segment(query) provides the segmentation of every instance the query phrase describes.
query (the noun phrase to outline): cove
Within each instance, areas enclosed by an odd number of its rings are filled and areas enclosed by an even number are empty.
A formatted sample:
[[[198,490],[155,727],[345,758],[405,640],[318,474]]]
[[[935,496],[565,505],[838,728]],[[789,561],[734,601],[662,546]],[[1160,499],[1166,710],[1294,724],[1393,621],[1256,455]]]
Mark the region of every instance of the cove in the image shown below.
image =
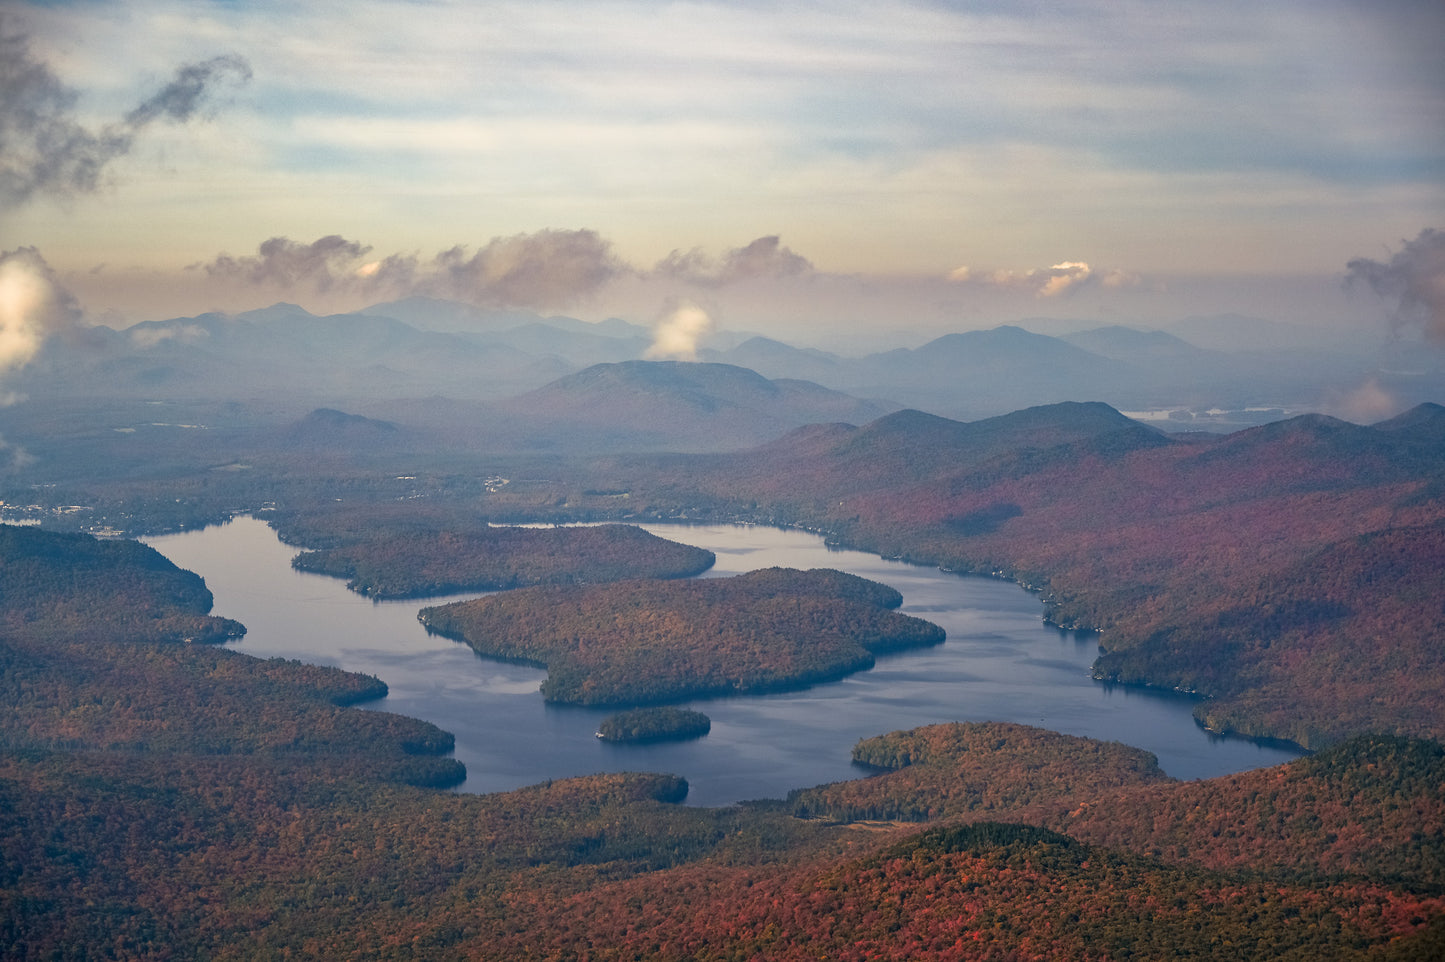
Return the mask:
[[[552,779],[603,772],[648,771],[676,773],[690,782],[689,805],[724,805],[747,799],[783,797],[789,790],[859,776],[849,753],[860,738],[942,721],[1008,721],[1133,745],[1155,753],[1165,771],[1176,778],[1202,778],[1281,763],[1299,755],[1285,748],[1210,735],[1194,722],[1188,697],[1099,684],[1088,673],[1098,651],[1095,639],[1045,626],[1039,600],[1013,583],[951,573],[828,546],[821,537],[799,531],[740,525],[642,525],[654,534],[713,550],[718,564],[702,577],[721,577],[765,567],[834,568],[892,585],[904,595],[903,612],[934,621],[948,632],[943,646],[881,657],[874,668],[831,683],[791,692],[690,701],[681,705],[710,715],[712,733],[694,742],[615,746],[594,737],[608,710],[546,705],[538,691],[544,671],[482,658],[465,645],[428,634],[415,618],[419,608],[455,598],[376,603],[347,590],[342,580],[291,569],[296,550],[281,543],[264,521],[244,516],[219,527],[144,539],[172,561],[203,576],[215,598],[213,613],[242,621],[249,632],[230,648],[259,657],[285,657],[372,674],[388,683],[390,695],[365,707],[423,718],[456,735],[455,755],[469,771],[460,792],[504,791]]]

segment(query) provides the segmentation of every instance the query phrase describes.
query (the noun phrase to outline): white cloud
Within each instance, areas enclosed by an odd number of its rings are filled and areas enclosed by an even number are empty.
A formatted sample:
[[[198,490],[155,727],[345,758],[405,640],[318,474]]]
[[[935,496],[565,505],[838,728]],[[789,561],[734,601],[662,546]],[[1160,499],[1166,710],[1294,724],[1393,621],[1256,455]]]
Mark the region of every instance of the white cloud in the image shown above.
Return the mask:
[[[707,312],[695,304],[682,301],[664,314],[654,326],[652,343],[643,354],[645,359],[695,361],[701,342],[713,329],[713,320]]]
[[[29,363],[39,351],[47,337],[76,323],[80,315],[72,296],[61,285],[44,258],[32,247],[0,253],[0,373],[14,370]]]
[[[1087,281],[1093,276],[1093,272],[1088,264],[1083,262],[1064,262],[1052,266],[1038,292],[1040,296],[1047,297],[1057,296],[1072,288]]]
[[[1023,271],[1006,269],[981,272],[965,266],[954,268],[945,275],[948,282],[958,285],[983,286],[1031,292],[1039,298],[1055,298],[1094,285],[1115,289],[1139,287],[1143,282],[1139,274],[1119,269],[1097,271],[1084,261],[1065,261],[1048,267]]]

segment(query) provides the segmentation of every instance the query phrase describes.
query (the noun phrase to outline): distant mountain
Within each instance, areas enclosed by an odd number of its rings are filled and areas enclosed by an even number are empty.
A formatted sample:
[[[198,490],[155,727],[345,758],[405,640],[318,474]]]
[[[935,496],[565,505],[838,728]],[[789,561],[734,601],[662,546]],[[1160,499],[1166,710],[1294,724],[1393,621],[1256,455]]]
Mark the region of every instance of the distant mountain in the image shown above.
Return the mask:
[[[804,424],[840,421],[855,423],[870,421],[892,409],[891,405],[861,400],[806,381],[790,379],[770,380],[749,369],[724,364],[665,361],[632,361],[593,366],[496,406],[510,417],[514,432],[523,431],[538,441],[592,449],[599,446],[690,451],[730,450],[763,443]]]
[[[651,337],[642,329],[636,329],[639,333],[627,333],[622,326],[624,322],[605,328],[594,329],[585,322],[559,323],[571,319],[549,319],[529,323],[489,336],[479,343],[505,345],[511,349],[538,357],[555,357],[579,369],[595,364],[640,359],[651,343]],[[601,333],[605,329],[616,333]]]
[[[860,477],[926,478],[943,473],[962,473],[999,460],[1034,459],[1038,452],[1068,447],[1063,457],[1074,460],[1084,452],[1074,449],[1082,444],[1092,450],[1110,449],[1119,452],[1169,443],[1161,433],[1128,418],[1103,403],[1060,402],[972,422],[961,422],[909,409],[888,415],[863,427],[831,451],[834,460],[857,463],[845,472]]]
[[[310,451],[336,448],[341,449],[372,447],[394,448],[402,438],[403,432],[397,424],[327,408],[319,408],[280,432],[280,441],[294,448]]]
[[[769,378],[799,378],[824,383],[840,379],[845,363],[839,356],[814,349],[797,348],[767,337],[753,336],[728,351],[703,351],[703,360],[736,365],[749,368]]]
[[[631,339],[646,339],[650,342],[652,333],[649,328],[614,317],[595,322],[590,322],[559,315],[542,318],[539,323],[565,332],[626,340]]]
[[[1375,430],[1393,431],[1415,435],[1425,440],[1438,440],[1445,444],[1445,407],[1437,403],[1423,403],[1393,418],[1374,424]]]
[[[1171,334],[1161,331],[1141,331],[1127,327],[1116,325],[1064,335],[1061,339],[1090,353],[1120,361],[1151,363],[1163,360],[1198,359],[1203,353],[1201,349]]]
[[[445,394],[465,398],[506,397],[545,383],[576,368],[555,353],[534,354],[497,339],[478,340],[468,336],[420,330],[388,316],[365,313],[318,316],[292,304],[281,304],[236,315],[210,314],[137,324],[121,332],[101,327],[86,330],[80,337],[50,339],[35,362],[8,380],[9,387],[33,397],[112,397],[240,399],[264,398],[270,403],[291,403],[302,409],[351,399]]]
[[[1131,371],[1126,364],[1085,351],[1057,338],[1034,334],[1017,327],[1004,326],[991,330],[948,334],[915,349],[902,349],[870,355],[848,365],[830,385],[857,395],[885,397],[906,405],[954,417],[989,416],[1029,406],[1060,401],[1101,399],[1110,386],[1128,382]]]
[[[448,333],[498,332],[544,319],[531,311],[487,310],[459,302],[422,296],[412,296],[396,301],[380,303],[363,309],[360,313],[387,317],[401,321],[417,329]]]
[[[1188,317],[1168,325],[1169,331],[1185,341],[1205,349],[1234,353],[1306,349],[1319,344],[1317,333],[1298,326],[1260,318],[1235,314],[1213,315]]]
[[[650,329],[616,318],[611,318],[595,323],[561,315],[547,316],[528,311],[485,309],[458,302],[421,296],[413,296],[396,301],[377,304],[363,309],[359,313],[394,318],[420,330],[456,334],[510,335],[520,330],[543,328],[591,339],[607,339],[630,342],[642,340],[644,347],[650,340]]]
[[[1411,353],[1335,349],[1304,331],[1261,322],[1277,343],[1299,337],[1293,349],[1244,350],[1242,345],[1269,341],[1219,338],[1200,346],[1168,332],[1112,327],[1052,337],[1013,327],[946,335],[913,350],[897,350],[839,362],[836,372],[814,371],[819,383],[860,396],[883,397],[907,406],[969,421],[1036,405],[1071,400],[1104,402],[1121,410],[1210,413],[1202,418],[1187,417],[1171,426],[1229,430],[1303,410],[1336,409],[1349,416],[1351,396],[1364,386],[1402,407],[1445,394],[1445,354],[1421,344]],[[1221,333],[1255,324],[1252,318],[1199,319],[1200,326]],[[1233,344],[1232,353],[1218,348]]]
[[[830,396],[796,386],[787,395],[738,394],[732,407],[752,411],[753,428],[743,428],[744,414],[718,444],[755,443],[826,416],[856,424],[903,406],[969,422],[1042,404],[1097,400],[1122,410],[1151,413],[1174,428],[1231,429],[1288,415],[1291,410],[1328,410],[1350,418],[1357,410],[1397,409],[1445,395],[1445,354],[1426,345],[1398,345],[1376,354],[1343,354],[1317,350],[1229,353],[1197,347],[1167,332],[1108,327],[1055,338],[1005,325],[991,330],[947,334],[922,346],[849,358],[756,335],[703,355],[705,362],[751,370],[778,391],[784,381],[805,381],[837,393]],[[230,316],[214,313],[138,324],[128,329],[86,328],[51,338],[30,366],[7,375],[6,391],[47,403],[84,398],[199,402],[234,400],[291,418],[321,406],[368,413],[371,405],[441,397],[466,405],[518,397],[596,364],[640,363],[652,339],[645,328],[614,318],[599,323],[520,312],[487,311],[447,301],[413,297],[348,314],[319,316],[288,303]],[[658,426],[636,405],[621,404],[619,395],[598,403],[581,421],[601,425],[608,410],[630,419],[609,424],[607,438],[649,446],[679,443],[682,423]],[[511,423],[502,427],[512,446],[528,442]],[[1217,330],[1254,323],[1249,319],[1215,320]],[[766,415],[762,407],[778,404],[790,413]],[[453,436],[465,438],[458,408]],[[658,385],[630,384],[633,391],[658,390]],[[560,444],[564,436],[547,429],[545,436]],[[516,421],[518,406],[509,404],[506,417]],[[581,440],[597,447],[596,434]]]

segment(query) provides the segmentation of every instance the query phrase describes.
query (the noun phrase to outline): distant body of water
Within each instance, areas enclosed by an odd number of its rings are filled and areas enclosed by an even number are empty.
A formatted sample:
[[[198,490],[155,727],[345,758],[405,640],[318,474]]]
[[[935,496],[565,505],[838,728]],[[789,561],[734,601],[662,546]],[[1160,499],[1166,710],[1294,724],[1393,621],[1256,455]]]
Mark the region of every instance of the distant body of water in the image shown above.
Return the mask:
[[[902,611],[937,623],[947,631],[947,641],[939,647],[881,657],[874,669],[800,691],[687,702],[712,718],[712,733],[696,741],[639,746],[604,743],[593,734],[609,711],[544,704],[539,690],[544,671],[482,658],[465,645],[426,633],[415,617],[421,607],[472,595],[422,601],[374,602],[347,590],[341,580],[291,569],[295,549],[283,545],[261,520],[241,518],[222,526],[146,540],[175,563],[203,575],[215,599],[214,614],[240,620],[249,632],[231,648],[260,657],[279,656],[376,675],[389,685],[390,695],[366,706],[429,720],[456,736],[455,756],[468,767],[464,792],[504,791],[554,778],[614,771],[668,771],[689,780],[689,804],[722,805],[746,799],[784,796],[791,789],[859,776],[850,751],[860,738],[941,721],[1008,721],[1137,746],[1154,753],[1167,774],[1189,780],[1282,763],[1298,755],[1282,748],[1209,735],[1194,722],[1188,697],[1099,684],[1088,671],[1099,650],[1094,639],[1044,626],[1040,601],[1012,583],[945,572],[827,546],[814,534],[754,526],[643,525],[655,534],[715,551],[718,565],[704,577],[725,576],[766,567],[835,568],[888,584],[904,594]]]

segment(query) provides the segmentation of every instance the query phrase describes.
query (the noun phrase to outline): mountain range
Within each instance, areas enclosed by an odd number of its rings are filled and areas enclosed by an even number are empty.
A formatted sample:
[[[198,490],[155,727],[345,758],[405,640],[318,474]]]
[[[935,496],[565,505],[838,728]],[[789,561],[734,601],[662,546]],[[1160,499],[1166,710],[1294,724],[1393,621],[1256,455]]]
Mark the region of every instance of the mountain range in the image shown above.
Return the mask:
[[[437,398],[471,402],[549,403],[547,394],[529,394],[597,364],[624,364],[644,358],[652,341],[648,329],[615,318],[597,323],[517,312],[489,312],[450,302],[413,298],[346,314],[317,316],[289,303],[235,315],[208,314],[138,324],[122,331],[96,326],[51,339],[30,366],[7,376],[7,391],[38,400],[110,397],[150,400],[226,399],[300,413],[322,406],[348,410],[363,404],[385,419],[382,403]],[[1159,418],[1170,429],[1231,429],[1305,410],[1327,410],[1371,421],[1440,395],[1445,386],[1445,353],[1427,344],[1393,345],[1369,352],[1304,347],[1229,352],[1201,346],[1170,333],[1115,326],[1054,337],[1012,326],[944,335],[920,346],[849,357],[760,337],[714,337],[726,349],[701,346],[699,360],[748,369],[771,381],[808,382],[887,408],[910,407],[968,421],[1039,404],[1086,399]],[[848,404],[812,391],[814,407],[844,411]],[[1373,406],[1353,410],[1362,391]],[[1205,342],[1209,330],[1202,321],[1194,323]],[[561,393],[579,389],[575,382],[558,386]]]

